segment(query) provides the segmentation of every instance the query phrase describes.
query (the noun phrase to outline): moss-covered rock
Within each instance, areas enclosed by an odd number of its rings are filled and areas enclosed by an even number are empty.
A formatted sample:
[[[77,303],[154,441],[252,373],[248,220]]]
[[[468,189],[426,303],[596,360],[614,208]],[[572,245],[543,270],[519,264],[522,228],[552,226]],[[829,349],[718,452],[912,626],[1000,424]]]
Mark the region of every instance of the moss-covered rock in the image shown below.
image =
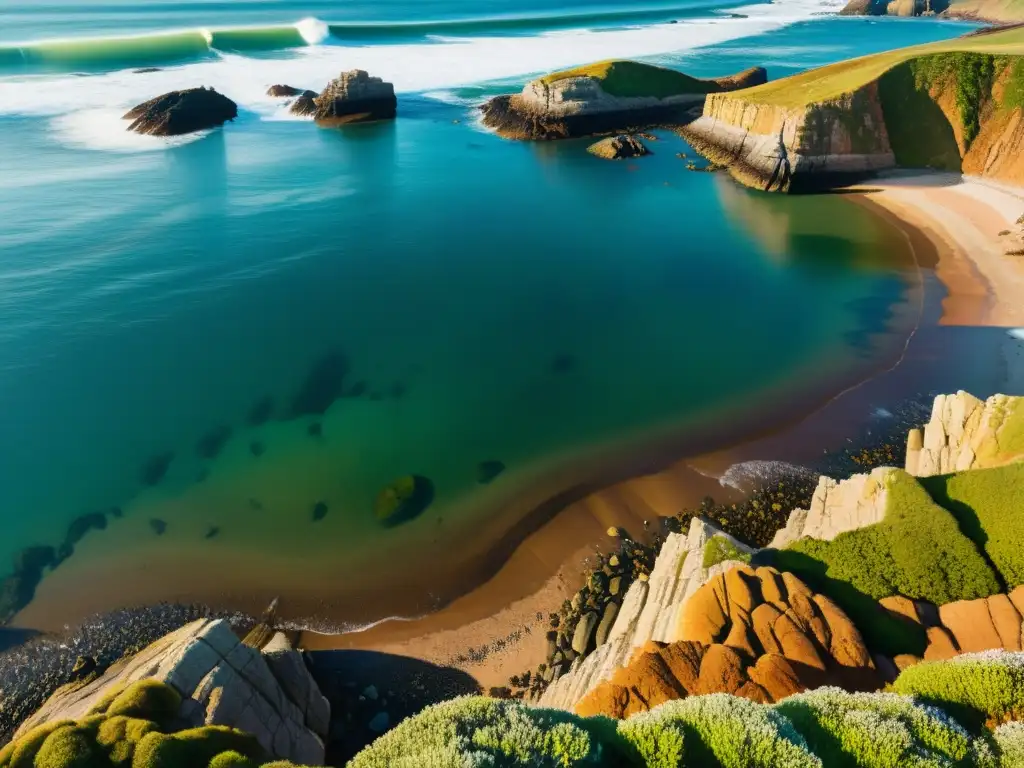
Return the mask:
[[[374,503],[374,514],[377,519],[388,525],[393,525],[413,519],[423,512],[433,502],[434,492],[433,483],[428,478],[417,475],[407,475],[397,479],[379,493]]]

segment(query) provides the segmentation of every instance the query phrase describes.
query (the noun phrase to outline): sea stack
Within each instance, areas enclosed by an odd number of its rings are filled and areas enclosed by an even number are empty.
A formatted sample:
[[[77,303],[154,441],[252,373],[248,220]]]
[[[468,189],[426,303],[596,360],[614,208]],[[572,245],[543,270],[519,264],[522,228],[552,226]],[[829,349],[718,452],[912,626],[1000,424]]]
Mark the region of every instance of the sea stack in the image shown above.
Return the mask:
[[[315,118],[318,123],[329,124],[342,124],[389,119],[396,117],[397,102],[393,84],[385,82],[380,78],[371,76],[364,70],[353,70],[346,72],[342,72],[339,77],[329,83],[316,100]]]
[[[684,124],[698,116],[708,94],[748,87],[766,82],[766,71],[759,67],[719,80],[701,80],[677,71],[631,61],[611,60],[550,74],[527,83],[520,93],[493,98],[481,107],[484,123],[506,138],[536,140],[567,138],[623,131],[631,131],[658,124]]]
[[[291,104],[289,108],[289,112],[294,115],[303,116],[310,116],[315,115],[317,108],[317,102],[318,94],[310,90],[306,90],[299,95]]]
[[[133,121],[127,130],[142,134],[158,136],[175,136],[217,127],[237,117],[237,104],[211,88],[200,87],[167,93],[140,104],[125,114],[122,118]]]

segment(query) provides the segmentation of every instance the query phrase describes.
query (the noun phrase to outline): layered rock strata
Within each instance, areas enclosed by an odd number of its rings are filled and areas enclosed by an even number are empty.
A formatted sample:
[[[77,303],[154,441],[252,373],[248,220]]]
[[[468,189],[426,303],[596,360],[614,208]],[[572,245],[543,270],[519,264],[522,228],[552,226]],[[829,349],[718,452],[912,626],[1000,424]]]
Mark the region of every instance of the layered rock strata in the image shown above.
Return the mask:
[[[739,555],[748,556],[754,551],[699,518],[693,520],[687,534],[671,534],[667,536],[648,581],[639,580],[630,585],[615,616],[604,642],[585,658],[575,660],[568,669],[557,670],[553,681],[539,699],[539,705],[570,709],[597,685],[611,677],[619,667],[626,665],[636,649],[645,645],[648,641],[673,642],[686,620],[681,614],[687,599],[710,579],[742,564],[739,560],[727,560],[705,568],[703,564],[705,547],[712,537],[721,536]]]
[[[331,81],[315,100],[316,108],[314,115],[317,122],[329,124],[340,124],[389,119],[396,117],[397,103],[393,84],[385,82],[380,77],[373,77],[363,70],[352,70],[340,74],[338,78]]]
[[[674,641],[668,645],[650,641],[636,653],[631,662],[587,694],[574,708],[581,715],[602,714],[620,719],[684,696],[724,692],[763,702],[774,702],[798,692],[828,684],[869,691],[880,684],[871,657],[857,629],[841,609],[823,595],[815,594],[797,577],[771,568],[740,565],[710,580],[686,601]]]
[[[152,679],[167,683],[183,696],[178,718],[183,726],[224,725],[253,734],[271,757],[301,764],[320,765],[324,760],[323,739],[329,730],[330,708],[306,668],[302,654],[292,648],[283,635],[277,633],[261,651],[243,644],[225,621],[201,619],[161,638],[135,655],[115,663],[103,675],[84,685],[69,685],[57,690],[36,713],[19,726],[15,739],[41,724],[56,720],[80,719],[108,695],[142,679]]]

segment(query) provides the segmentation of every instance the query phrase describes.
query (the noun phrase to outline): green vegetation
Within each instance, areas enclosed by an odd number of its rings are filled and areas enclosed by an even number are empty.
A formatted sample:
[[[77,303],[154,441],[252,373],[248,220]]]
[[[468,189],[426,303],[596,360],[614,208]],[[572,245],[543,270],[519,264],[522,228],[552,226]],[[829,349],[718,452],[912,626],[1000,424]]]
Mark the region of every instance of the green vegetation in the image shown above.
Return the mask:
[[[974,37],[964,37],[900,49],[844,61],[742,91],[744,99],[752,102],[777,105],[783,107],[801,107],[808,104],[837,99],[853,92],[877,80],[893,67],[919,57],[952,52],[970,52],[995,56],[1024,55],[1024,29],[1017,28]]]
[[[985,553],[1003,580],[1008,590],[1024,583],[1024,550],[1021,545],[1024,540],[1024,462],[1005,466],[926,478],[919,481],[936,502],[951,512],[956,518],[962,531]]]
[[[539,79],[549,85],[555,82],[573,77],[592,77],[600,80],[602,89],[610,95],[620,97],[648,97],[665,98],[671,96],[690,94],[703,94],[722,90],[715,82],[697,79],[677,71],[638,62],[623,60],[607,60],[547,75]]]
[[[940,108],[931,97],[926,88],[920,87],[910,63],[903,63],[886,72],[879,81],[879,95],[890,144],[898,164],[904,167],[927,168],[957,172],[961,172],[961,155],[953,129]]]
[[[1001,723],[1024,718],[1024,653],[987,652],[961,655],[944,662],[924,662],[905,669],[891,687],[896,693],[913,696],[942,708],[970,728],[977,729],[986,724],[990,727]]]
[[[886,474],[887,509],[882,522],[841,534],[831,541],[804,538],[782,551],[764,554],[762,558],[781,570],[793,572],[818,591],[828,595],[845,610],[864,635],[869,647],[887,653],[920,653],[924,648],[921,628],[907,626],[883,612],[874,603],[881,598],[898,594],[939,604],[988,596],[1000,591],[998,580],[970,539],[961,532],[953,515],[935,503],[916,479],[897,469]]]
[[[995,729],[993,736],[1000,758],[1000,768],[1024,768],[1024,722],[1011,722],[1002,725]]]
[[[98,703],[89,715],[78,721],[57,721],[41,725],[6,745],[0,752],[0,768],[207,768],[254,768],[265,763],[267,756],[254,736],[219,725],[167,732],[166,727],[177,716],[181,698],[175,690],[166,684],[152,680],[142,680],[122,690],[113,690]],[[287,764],[274,764],[284,768]]]
[[[787,717],[806,739],[810,749],[830,768],[884,768],[913,765],[945,765],[966,768],[993,764],[983,742],[977,742],[957,723],[937,709],[919,706],[911,698],[885,693],[847,693],[835,688],[824,688],[789,697],[775,705],[776,710]]]
[[[968,148],[980,130],[980,111],[984,100],[990,96],[995,74],[1009,63],[1007,59],[998,59],[992,55],[963,51],[945,53],[919,57],[909,62],[918,89],[927,90],[933,87],[947,88],[951,86],[955,88],[955,101],[962,126],[964,145]]]
[[[399,478],[383,489],[375,499],[374,508],[375,517],[386,524],[393,525],[412,519],[420,514],[432,503],[434,496],[434,487],[432,481],[425,477],[417,475],[407,475]]]
[[[751,554],[740,551],[726,536],[717,535],[710,538],[704,547],[703,568],[709,568],[720,563],[731,560],[749,563],[751,558]]]

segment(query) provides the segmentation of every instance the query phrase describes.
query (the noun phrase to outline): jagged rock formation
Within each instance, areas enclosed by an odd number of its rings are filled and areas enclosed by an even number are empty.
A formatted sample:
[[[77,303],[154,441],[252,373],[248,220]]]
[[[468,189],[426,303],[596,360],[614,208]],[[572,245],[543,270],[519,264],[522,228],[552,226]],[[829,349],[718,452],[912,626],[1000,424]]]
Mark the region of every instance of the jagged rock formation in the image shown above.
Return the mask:
[[[753,550],[716,529],[704,520],[694,519],[687,535],[670,534],[663,545],[649,579],[636,581],[629,587],[615,616],[605,642],[584,658],[575,660],[569,669],[557,671],[551,684],[540,698],[539,703],[543,706],[571,709],[590,691],[627,663],[636,649],[645,645],[649,641],[674,642],[687,621],[681,613],[687,599],[711,578],[742,564],[740,560],[724,560],[708,567],[704,566],[705,549],[710,539],[720,537],[740,556],[749,557]]]
[[[316,114],[317,108],[316,100],[319,96],[315,91],[307,90],[302,93],[293,101],[289,107],[289,113],[300,116],[312,116]]]
[[[267,91],[268,96],[276,98],[298,96],[303,92],[302,89],[296,88],[292,86],[284,84],[276,84],[269,87]]]
[[[1024,112],[1016,96],[1021,78],[1019,55],[1024,54],[1024,35],[1018,30],[1009,30],[875,55],[827,66],[737,93],[708,95],[702,116],[681,128],[681,133],[700,152],[716,164],[726,166],[741,183],[764,190],[790,192],[813,191],[858,181],[879,171],[894,167],[943,169],[1017,184],[1024,183]]]
[[[581,715],[603,714],[621,719],[671,700],[691,695],[726,692],[764,703],[827,684],[838,684],[848,688],[873,689],[880,685],[871,656],[854,624],[829,598],[815,594],[792,574],[741,565],[711,579],[685,602],[676,641],[666,645],[649,641],[627,665],[587,694],[574,708]]]
[[[796,509],[790,514],[786,526],[778,531],[769,546],[777,550],[801,538],[807,537],[824,540],[831,540],[841,533],[870,525],[881,521],[885,513],[887,502],[887,495],[885,479],[893,470],[889,468],[877,468],[869,474],[858,474],[840,482],[828,477],[822,476],[812,498],[810,510]]]
[[[597,142],[588,147],[588,152],[604,159],[617,160],[643,156],[651,153],[646,146],[634,136],[626,135],[613,136]]]
[[[140,104],[125,114],[122,119],[133,121],[127,130],[142,134],[158,136],[172,136],[190,133],[216,127],[237,117],[237,105],[231,100],[210,88],[194,88],[180,91],[173,91]]]
[[[996,394],[983,402],[962,390],[953,395],[938,395],[935,400],[930,420],[923,430],[915,428],[909,432],[906,462],[906,472],[921,477],[950,473],[957,471],[1002,465],[1024,455],[1024,441],[1014,434],[1014,426],[1018,421],[1024,427],[1024,413],[1017,413],[1020,399]]]
[[[339,74],[338,78],[330,82],[316,99],[315,119],[321,123],[339,124],[387,119],[392,119],[396,116],[397,102],[393,85],[384,81],[378,77],[372,77],[364,70],[353,70]]]
[[[699,80],[675,71],[629,61],[611,61],[546,76],[529,82],[520,93],[492,99],[482,106],[483,122],[506,138],[540,140],[585,136],[644,127],[661,123],[680,123],[690,120],[689,110],[702,104],[708,93],[747,87],[766,82],[766,71],[761,67],[716,80]]]
[[[302,655],[291,647],[283,635],[277,634],[261,651],[243,644],[223,620],[201,619],[171,633],[136,654],[114,664],[102,676],[84,685],[69,685],[57,690],[35,714],[27,719],[15,734],[15,739],[38,725],[56,720],[81,718],[110,693],[142,679],[153,679],[167,683],[182,695],[179,718],[185,726],[227,725],[254,735],[269,755],[301,764],[320,765],[324,759],[323,739],[329,728],[330,708],[306,668]]]

